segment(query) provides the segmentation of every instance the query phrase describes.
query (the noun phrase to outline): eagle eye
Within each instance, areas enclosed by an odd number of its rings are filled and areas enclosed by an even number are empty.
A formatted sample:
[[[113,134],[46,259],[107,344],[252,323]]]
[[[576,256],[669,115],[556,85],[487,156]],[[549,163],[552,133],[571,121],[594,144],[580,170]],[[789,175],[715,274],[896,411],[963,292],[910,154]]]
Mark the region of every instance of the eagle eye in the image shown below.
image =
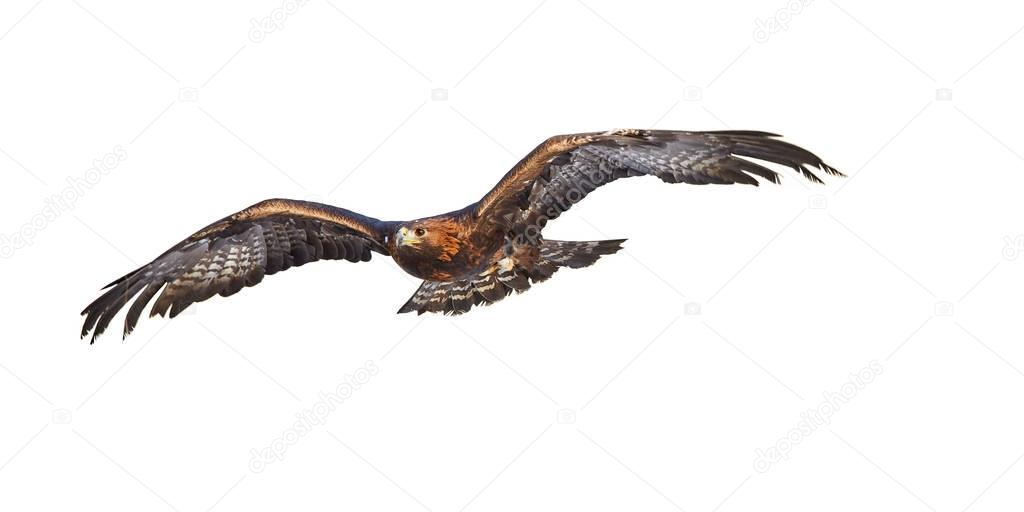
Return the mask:
[[[421,237],[425,235],[426,231],[424,228],[420,227],[416,228],[415,227],[414,233],[417,237]]]

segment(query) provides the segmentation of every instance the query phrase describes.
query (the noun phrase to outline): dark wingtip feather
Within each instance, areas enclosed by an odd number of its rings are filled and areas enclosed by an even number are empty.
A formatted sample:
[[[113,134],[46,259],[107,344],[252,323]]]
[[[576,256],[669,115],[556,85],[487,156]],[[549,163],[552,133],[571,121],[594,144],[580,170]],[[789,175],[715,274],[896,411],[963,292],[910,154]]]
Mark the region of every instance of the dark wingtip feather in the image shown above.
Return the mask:
[[[819,184],[824,184],[824,181],[819,177],[810,169],[808,168],[806,164],[801,164],[797,169],[806,179],[814,183]]]
[[[110,296],[115,290],[109,290],[84,308],[80,315],[86,316],[80,334],[80,339],[85,339],[92,331],[92,337],[90,344],[94,343],[97,337],[102,331],[102,327],[97,324],[107,308]]]
[[[812,169],[816,169],[834,176],[846,176],[841,172],[827,164],[815,154],[803,148],[779,139],[782,135],[751,132],[717,132],[717,134],[729,137],[735,145],[732,153],[738,156],[763,160],[787,166],[798,172],[808,180],[819,185],[825,183]],[[769,180],[778,183],[777,177]],[[763,177],[767,177],[758,172],[754,172]],[[748,172],[751,170],[743,169]]]
[[[162,282],[155,282],[146,287],[134,301],[128,311],[125,318],[123,333],[123,339],[133,332],[144,308],[152,299],[155,295],[164,285]]]
[[[828,174],[835,176],[843,177],[847,177],[846,174],[831,166],[823,162],[818,165],[822,169]]]

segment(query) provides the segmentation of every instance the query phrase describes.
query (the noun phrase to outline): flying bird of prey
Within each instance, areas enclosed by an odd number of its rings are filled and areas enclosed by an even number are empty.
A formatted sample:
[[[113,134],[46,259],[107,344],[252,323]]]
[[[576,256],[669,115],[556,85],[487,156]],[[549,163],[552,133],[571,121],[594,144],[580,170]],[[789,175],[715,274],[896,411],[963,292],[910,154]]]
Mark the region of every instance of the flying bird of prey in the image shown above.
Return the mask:
[[[132,331],[148,302],[158,297],[149,314],[174,317],[192,304],[219,295],[228,296],[262,281],[262,277],[318,260],[369,261],[373,252],[392,257],[404,271],[424,281],[398,312],[462,314],[479,304],[490,304],[547,279],[561,267],[581,268],[619,250],[624,240],[562,241],[545,239],[540,233],[548,221],[555,219],[596,188],[620,178],[653,175],[668,183],[758,185],[759,178],[778,184],[779,174],[751,159],[789,166],[811,182],[822,183],[813,170],[842,175],[811,152],[778,139],[778,134],[750,131],[692,132],[630,129],[556,136],[547,139],[524,157],[482,199],[458,211],[407,221],[383,221],[330,205],[287,199],[268,199],[217,221],[188,237],[149,263],[106,286],[106,292],[84,309],[83,338],[92,332],[92,343],[108,326],[117,312],[136,296],[124,319],[124,337]]]

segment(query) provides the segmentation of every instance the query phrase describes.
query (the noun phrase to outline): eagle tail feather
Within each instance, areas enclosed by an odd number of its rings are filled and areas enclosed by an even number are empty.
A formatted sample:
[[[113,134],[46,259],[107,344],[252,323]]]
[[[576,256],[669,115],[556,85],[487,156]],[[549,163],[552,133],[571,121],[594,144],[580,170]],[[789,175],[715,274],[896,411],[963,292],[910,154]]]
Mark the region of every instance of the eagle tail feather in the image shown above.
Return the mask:
[[[457,315],[468,312],[473,306],[493,304],[512,294],[526,292],[532,284],[546,281],[560,268],[582,268],[592,265],[602,256],[620,251],[624,239],[597,241],[568,241],[544,240],[540,247],[538,261],[529,269],[517,266],[507,270],[500,269],[474,279],[445,282],[435,281],[424,281],[409,300],[399,309],[398,313],[415,312],[419,315],[427,312]]]

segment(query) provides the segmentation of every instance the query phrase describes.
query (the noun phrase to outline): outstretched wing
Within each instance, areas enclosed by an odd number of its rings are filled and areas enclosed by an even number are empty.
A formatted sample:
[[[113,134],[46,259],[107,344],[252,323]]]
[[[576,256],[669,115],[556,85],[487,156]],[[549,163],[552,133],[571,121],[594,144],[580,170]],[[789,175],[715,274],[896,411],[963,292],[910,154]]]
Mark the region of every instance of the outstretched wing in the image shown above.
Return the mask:
[[[137,295],[125,318],[124,337],[132,331],[146,305],[163,289],[150,312],[150,316],[163,315],[169,311],[172,318],[193,303],[205,300],[217,294],[229,296],[248,286],[255,286],[267,275],[318,260],[369,261],[372,251],[388,255],[385,241],[386,223],[333,206],[303,201],[272,199],[254,205],[209,225],[176,245],[154,260],[108,285],[105,292],[82,311],[86,317],[81,334],[83,338],[92,331],[92,343],[102,334],[118,311]]]
[[[779,174],[750,159],[755,159],[784,165],[794,169],[812,182],[821,183],[814,169],[835,175],[842,174],[808,151],[778,139],[776,134],[751,131],[692,132],[653,130],[614,130],[602,133],[596,132],[552,137],[542,143],[510,170],[495,187],[476,204],[474,212],[479,219],[494,222],[505,228],[522,227],[524,221],[543,228],[542,221],[554,219],[596,188],[622,177],[652,175],[670,183],[709,184],[759,184],[756,176],[778,184]]]

